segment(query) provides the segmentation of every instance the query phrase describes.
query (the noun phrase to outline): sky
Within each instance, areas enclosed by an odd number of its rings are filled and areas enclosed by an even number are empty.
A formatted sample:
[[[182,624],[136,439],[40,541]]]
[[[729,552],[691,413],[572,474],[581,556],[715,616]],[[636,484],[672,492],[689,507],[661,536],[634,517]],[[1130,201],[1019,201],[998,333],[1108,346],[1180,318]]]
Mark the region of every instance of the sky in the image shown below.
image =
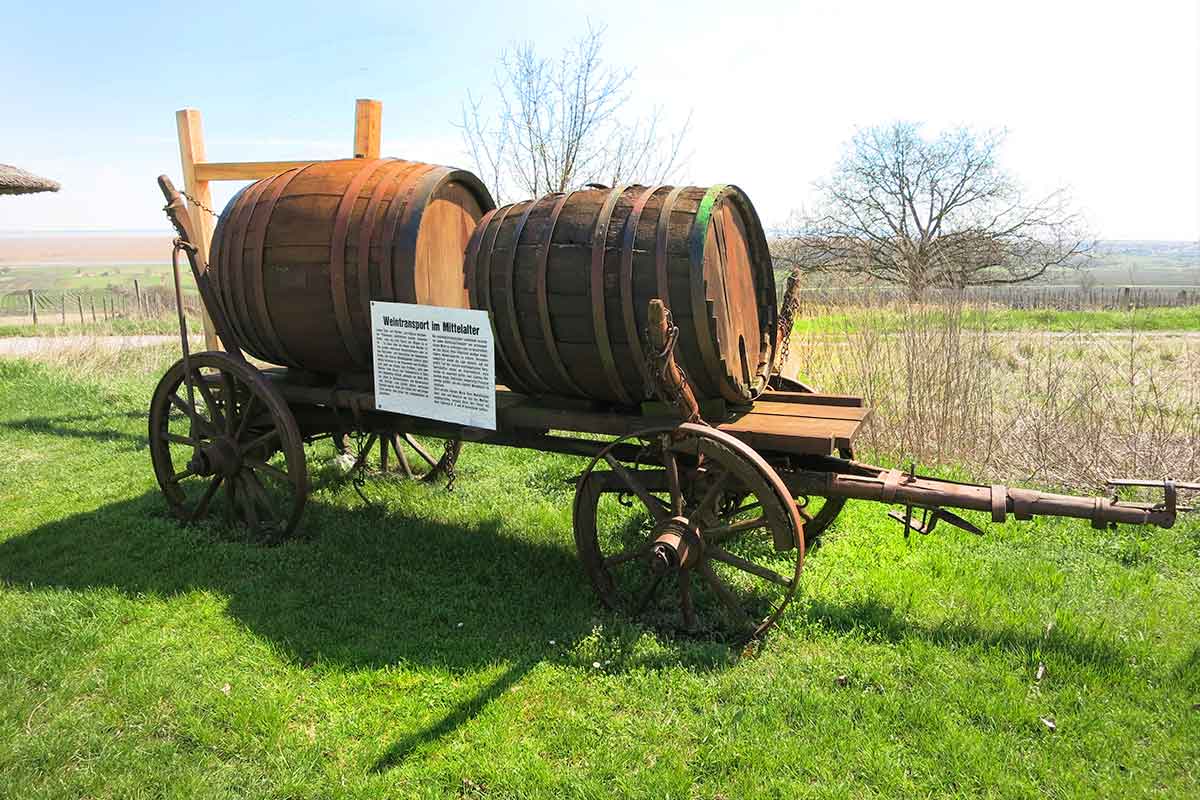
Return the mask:
[[[515,42],[530,41],[545,55],[554,55],[590,25],[606,27],[605,58],[634,72],[627,112],[637,115],[659,107],[669,125],[691,118],[681,184],[735,183],[747,191],[768,227],[815,200],[813,182],[828,174],[856,128],[901,119],[924,123],[928,132],[959,125],[1008,130],[1001,162],[1035,194],[1066,185],[1098,237],[1109,239],[1200,239],[1200,17],[1195,0],[947,2],[767,2],[718,0],[495,3],[353,2],[214,2],[199,6],[137,1],[36,3],[0,0],[5,45],[0,51],[0,163],[14,164],[62,182],[59,194],[0,198],[0,232],[59,229],[166,230],[154,177],[165,171],[181,183],[173,111],[187,106],[201,109],[211,161],[349,157],[355,98],[383,100],[383,154],[470,167],[457,123],[468,92],[488,94],[500,53]],[[237,186],[214,183],[215,200],[222,204]]]

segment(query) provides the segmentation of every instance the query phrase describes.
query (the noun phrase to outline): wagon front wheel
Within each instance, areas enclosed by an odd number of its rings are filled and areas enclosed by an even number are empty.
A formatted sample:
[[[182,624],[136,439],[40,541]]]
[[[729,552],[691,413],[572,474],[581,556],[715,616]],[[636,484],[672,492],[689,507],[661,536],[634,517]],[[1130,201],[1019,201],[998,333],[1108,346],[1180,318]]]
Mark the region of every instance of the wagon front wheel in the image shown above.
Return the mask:
[[[674,428],[645,431],[636,436],[646,442],[644,463],[655,462],[652,469],[636,469],[617,460],[614,445],[608,446],[579,478],[574,507],[574,526],[578,554],[600,599],[607,607],[641,617],[660,627],[675,627],[741,642],[761,634],[774,624],[797,590],[804,554],[803,520],[778,474],[751,448],[730,435],[702,425],[685,424]]]
[[[291,535],[302,513],[309,489],[304,446],[293,416],[285,401],[256,368],[215,350],[189,356],[187,370],[181,360],[167,370],[153,394],[149,417],[149,441],[155,476],[173,514],[188,524],[207,517],[214,508],[223,507],[226,518],[249,529],[257,537],[272,542]]]

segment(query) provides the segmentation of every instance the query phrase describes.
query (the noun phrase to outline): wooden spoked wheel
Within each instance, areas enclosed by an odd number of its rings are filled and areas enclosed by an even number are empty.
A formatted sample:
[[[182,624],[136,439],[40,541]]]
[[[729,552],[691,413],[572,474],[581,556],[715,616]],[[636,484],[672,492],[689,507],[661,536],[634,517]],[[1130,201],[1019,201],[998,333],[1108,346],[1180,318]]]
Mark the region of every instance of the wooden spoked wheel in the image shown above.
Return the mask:
[[[188,523],[204,518],[215,505],[223,505],[227,518],[250,529],[255,535],[272,542],[292,533],[305,505],[309,488],[304,447],[294,417],[282,397],[254,367],[218,351],[190,355],[190,392],[182,359],[167,370],[153,394],[149,419],[149,442],[155,475],[174,515]]]
[[[741,642],[764,633],[777,619],[797,590],[804,554],[804,525],[790,494],[772,467],[748,446],[728,434],[703,425],[684,424],[677,427],[646,431],[610,444],[579,477],[574,506],[574,530],[579,556],[599,597],[607,607],[645,619],[658,627],[675,627]],[[646,442],[644,463],[655,462],[655,468],[637,469],[624,465],[612,455],[616,444],[636,438]]]
[[[381,473],[400,475],[406,478],[431,482],[446,474],[452,469],[460,453],[462,444],[461,439],[428,439],[424,441],[409,433],[369,433],[360,450],[352,446],[348,437],[343,434],[334,435],[334,445],[338,452],[356,457],[355,466],[366,466],[374,449],[378,447],[378,468]]]

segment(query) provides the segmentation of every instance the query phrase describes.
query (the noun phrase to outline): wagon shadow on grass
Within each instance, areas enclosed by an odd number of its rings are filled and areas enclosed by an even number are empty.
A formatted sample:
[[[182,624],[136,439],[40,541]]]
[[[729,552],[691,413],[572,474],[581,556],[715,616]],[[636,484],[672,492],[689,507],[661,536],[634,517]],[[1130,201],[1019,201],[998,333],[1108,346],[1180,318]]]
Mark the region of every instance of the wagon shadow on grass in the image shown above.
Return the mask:
[[[195,591],[212,591],[228,598],[225,612],[303,667],[319,663],[355,669],[381,667],[406,662],[461,672],[504,662],[581,661],[561,645],[599,634],[612,672],[681,664],[698,669],[720,668],[733,661],[728,648],[716,642],[664,641],[650,653],[633,645],[646,630],[600,610],[565,533],[562,544],[531,542],[508,530],[499,516],[460,525],[428,520],[375,506],[341,507],[313,499],[308,504],[301,537],[275,547],[261,546],[219,523],[184,527],[168,516],[160,492],[152,492],[42,525],[29,533],[0,542],[0,579],[14,586],[39,586],[72,589],[114,588],[129,595],[149,594],[164,597]]]
[[[592,670],[592,660],[565,645],[588,638],[602,650],[610,672],[681,665],[700,670],[719,669],[737,658],[720,643],[663,640],[649,652],[636,646],[645,630],[599,610],[571,546],[530,542],[507,532],[498,516],[460,527],[369,506],[347,508],[310,500],[303,536],[274,548],[253,544],[222,525],[183,527],[167,515],[160,492],[151,492],[43,525],[27,534],[0,542],[0,579],[15,587],[46,587],[79,590],[113,588],[130,596],[151,595],[167,598],[194,591],[211,591],[227,597],[226,613],[301,666],[334,665],[352,669],[381,667],[402,662],[464,673],[508,661],[508,669],[475,696],[450,709],[441,720],[398,741],[377,761],[377,772],[398,765],[412,750],[442,738],[475,716],[537,665],[548,661]]]
[[[145,412],[137,411],[100,414],[77,414],[31,417],[15,420],[0,421],[0,432],[5,430],[21,433],[31,433],[85,439],[106,443],[121,441],[125,443],[125,449],[137,450],[146,447],[146,436],[122,432],[112,421],[120,418],[144,420]],[[89,428],[87,424],[105,423],[106,427]]]

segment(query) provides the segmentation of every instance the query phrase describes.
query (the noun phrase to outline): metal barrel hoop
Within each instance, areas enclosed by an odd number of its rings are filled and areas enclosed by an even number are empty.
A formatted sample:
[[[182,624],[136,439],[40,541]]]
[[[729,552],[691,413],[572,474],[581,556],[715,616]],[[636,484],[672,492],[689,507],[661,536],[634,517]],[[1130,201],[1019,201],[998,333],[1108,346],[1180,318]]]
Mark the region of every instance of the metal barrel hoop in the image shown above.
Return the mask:
[[[612,189],[599,211],[592,234],[590,287],[592,308],[593,331],[603,370],[609,386],[617,402],[629,406],[633,401],[625,388],[620,374],[617,369],[608,332],[604,277],[605,256],[607,249],[607,237],[612,215],[617,203],[628,186],[624,185]]]

